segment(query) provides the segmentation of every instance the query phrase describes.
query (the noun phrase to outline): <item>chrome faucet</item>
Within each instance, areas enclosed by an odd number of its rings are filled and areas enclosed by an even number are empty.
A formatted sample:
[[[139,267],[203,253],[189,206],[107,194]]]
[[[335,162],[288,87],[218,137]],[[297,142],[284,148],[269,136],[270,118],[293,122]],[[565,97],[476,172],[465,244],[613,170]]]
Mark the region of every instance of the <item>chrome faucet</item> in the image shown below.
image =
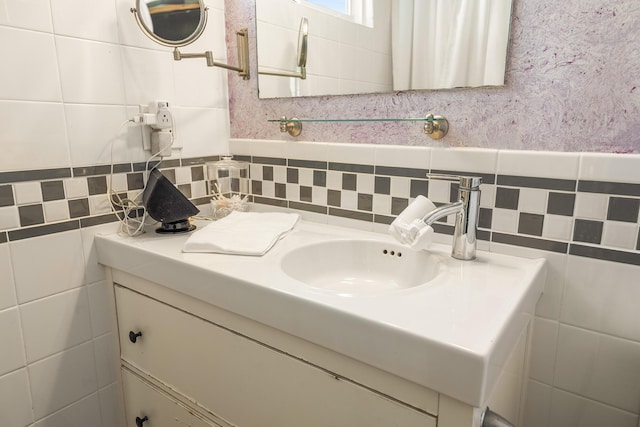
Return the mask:
[[[454,181],[459,181],[458,198],[456,202],[438,207],[425,215],[421,220],[430,227],[436,221],[452,214],[456,214],[451,257],[462,260],[471,260],[476,258],[476,238],[477,228],[480,206],[480,185],[483,178],[475,176],[459,176],[435,174],[427,174],[428,178],[441,180]]]

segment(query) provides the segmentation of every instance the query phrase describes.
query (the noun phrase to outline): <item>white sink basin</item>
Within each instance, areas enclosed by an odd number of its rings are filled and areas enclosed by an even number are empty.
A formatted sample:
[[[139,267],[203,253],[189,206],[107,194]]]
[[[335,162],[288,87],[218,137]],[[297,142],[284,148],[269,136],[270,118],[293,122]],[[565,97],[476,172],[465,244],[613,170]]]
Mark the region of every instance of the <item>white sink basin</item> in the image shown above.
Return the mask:
[[[424,285],[443,272],[444,266],[439,257],[424,251],[418,251],[396,244],[373,240],[331,240],[299,247],[284,255],[281,262],[282,271],[292,278],[312,287],[335,292],[344,296],[376,294]]]

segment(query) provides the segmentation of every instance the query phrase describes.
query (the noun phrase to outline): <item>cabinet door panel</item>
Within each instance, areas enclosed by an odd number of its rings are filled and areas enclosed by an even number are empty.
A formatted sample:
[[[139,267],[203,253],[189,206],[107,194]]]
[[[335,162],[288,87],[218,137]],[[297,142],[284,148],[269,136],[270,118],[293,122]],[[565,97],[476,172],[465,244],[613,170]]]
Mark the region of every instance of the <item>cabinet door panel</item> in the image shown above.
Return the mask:
[[[249,339],[124,288],[116,287],[119,332],[123,359],[239,427],[289,426],[322,427],[329,426],[362,427],[395,425],[423,427],[435,426],[435,418],[358,385]],[[129,332],[142,333],[133,344],[129,339]]]
[[[126,399],[126,427],[137,427],[136,418],[142,427],[183,427],[187,426],[194,427],[219,427],[217,424],[208,422],[192,414],[188,410],[171,399],[166,395],[158,391],[124,368],[122,371],[122,379],[123,387]]]

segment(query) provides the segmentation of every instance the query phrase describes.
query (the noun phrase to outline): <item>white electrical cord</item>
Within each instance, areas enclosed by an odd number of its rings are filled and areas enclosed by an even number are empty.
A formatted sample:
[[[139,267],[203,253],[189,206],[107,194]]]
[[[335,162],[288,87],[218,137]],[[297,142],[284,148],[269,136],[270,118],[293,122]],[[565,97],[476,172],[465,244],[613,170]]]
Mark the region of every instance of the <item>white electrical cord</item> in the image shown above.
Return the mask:
[[[107,199],[112,211],[120,223],[120,228],[119,233],[129,236],[136,236],[144,233],[144,229],[148,215],[140,199],[144,192],[148,183],[148,174],[159,166],[160,162],[149,169],[149,163],[156,158],[163,156],[164,151],[171,150],[170,145],[152,156],[146,161],[145,170],[147,173],[147,179],[143,189],[130,198],[128,197],[122,198],[118,193],[114,191],[112,186],[114,169],[113,152],[114,145],[116,138],[112,138],[110,152],[110,173],[108,182]],[[129,119],[121,124],[118,132],[126,125],[130,123],[135,123],[135,119]],[[138,209],[143,209],[142,217],[138,219],[137,214]]]

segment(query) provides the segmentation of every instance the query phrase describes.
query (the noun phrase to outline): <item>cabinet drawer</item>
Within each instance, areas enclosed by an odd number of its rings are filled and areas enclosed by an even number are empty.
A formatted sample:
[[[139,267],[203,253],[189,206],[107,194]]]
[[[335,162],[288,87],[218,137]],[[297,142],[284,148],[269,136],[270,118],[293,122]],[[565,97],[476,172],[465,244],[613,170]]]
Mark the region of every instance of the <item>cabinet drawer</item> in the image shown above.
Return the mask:
[[[231,423],[243,427],[286,426],[343,426],[347,427],[396,425],[423,427],[435,426],[435,418],[324,370],[287,355],[277,350],[127,289],[116,285],[116,299],[122,358]],[[129,338],[129,333],[142,332],[134,344]]]
[[[126,404],[126,427],[137,427],[136,420],[144,427],[183,427],[187,426],[196,427],[221,427],[212,422],[205,421],[203,417],[197,417],[192,412],[173,400],[169,396],[154,388],[126,369],[122,369],[122,381]]]

